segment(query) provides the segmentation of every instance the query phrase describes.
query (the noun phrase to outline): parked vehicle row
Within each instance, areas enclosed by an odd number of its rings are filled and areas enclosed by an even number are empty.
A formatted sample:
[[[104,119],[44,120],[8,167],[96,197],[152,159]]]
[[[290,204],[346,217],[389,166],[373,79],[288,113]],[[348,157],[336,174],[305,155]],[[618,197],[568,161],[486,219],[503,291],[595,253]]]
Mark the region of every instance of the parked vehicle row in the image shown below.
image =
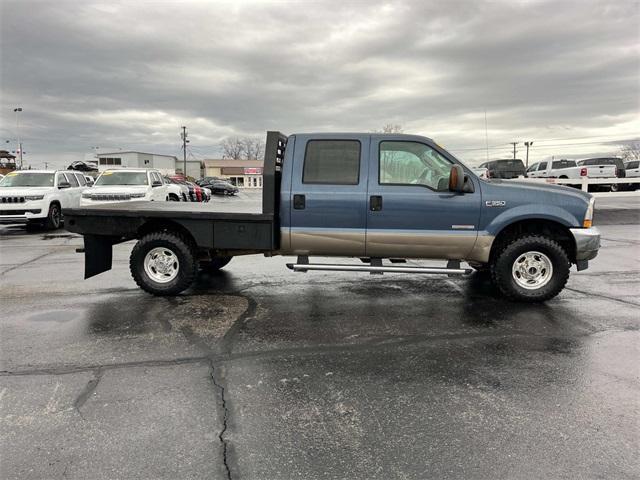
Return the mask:
[[[62,223],[62,209],[94,206],[111,203],[119,203],[137,201],[167,201],[208,202],[212,196],[210,190],[189,182],[164,177],[157,169],[115,169],[102,172],[96,180],[79,170],[62,170],[56,171],[34,170],[23,170],[11,172],[0,180],[0,224],[24,223],[30,226],[39,225],[49,229],[57,229]]]
[[[602,157],[585,159],[578,161],[565,159],[535,162],[525,170],[524,164],[518,159],[503,159],[486,162],[472,170],[481,178],[488,178],[511,179],[524,177],[531,178],[555,178],[562,179],[601,178],[630,178],[639,176],[637,167],[638,161],[625,164],[621,158],[613,157]],[[612,183],[599,185],[598,188],[614,191],[622,189],[637,189],[637,184]],[[635,165],[635,169],[629,166],[629,164]],[[628,173],[629,169],[636,173]]]
[[[561,159],[563,160],[543,161],[535,163],[528,168],[525,175],[530,178],[545,178],[578,179],[586,176],[590,178],[609,178],[616,177],[616,167],[613,165],[579,165],[575,160],[571,160]]]

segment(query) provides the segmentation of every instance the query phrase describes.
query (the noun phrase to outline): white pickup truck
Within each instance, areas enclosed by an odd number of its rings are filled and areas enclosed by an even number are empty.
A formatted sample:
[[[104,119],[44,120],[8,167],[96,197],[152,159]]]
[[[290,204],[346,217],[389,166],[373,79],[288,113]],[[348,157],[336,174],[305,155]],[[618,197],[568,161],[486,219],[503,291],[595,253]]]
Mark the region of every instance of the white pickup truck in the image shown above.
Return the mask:
[[[525,175],[530,178],[548,178],[571,179],[579,179],[583,177],[596,178],[609,178],[616,177],[616,166],[610,165],[578,166],[575,160],[563,160],[544,161],[535,163],[528,168]]]
[[[85,176],[80,172],[70,171],[19,170],[8,173],[0,182],[0,224],[26,223],[28,225],[41,225],[49,229],[55,229],[59,228],[62,218],[61,212],[63,208],[78,208],[82,192],[87,188]]]
[[[92,187],[83,192],[80,205],[84,207],[107,203],[135,201],[170,201],[168,186],[165,182],[160,171],[153,169],[122,169],[104,170],[97,179]]]

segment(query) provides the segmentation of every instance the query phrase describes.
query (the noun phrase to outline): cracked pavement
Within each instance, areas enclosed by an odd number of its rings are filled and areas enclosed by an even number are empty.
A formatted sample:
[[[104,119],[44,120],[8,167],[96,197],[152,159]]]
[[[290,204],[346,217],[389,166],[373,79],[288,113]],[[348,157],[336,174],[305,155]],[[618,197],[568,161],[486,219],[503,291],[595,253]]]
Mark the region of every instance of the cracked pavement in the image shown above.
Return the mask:
[[[394,275],[375,276],[352,273],[292,273],[285,268],[286,259],[254,256],[234,259],[220,275],[201,275],[195,288],[175,298],[154,298],[137,289],[127,270],[131,242],[114,248],[114,270],[84,282],[82,256],[75,253],[82,240],[63,231],[27,233],[17,227],[0,227],[0,269],[2,288],[0,331],[0,478],[7,479],[93,478],[335,479],[502,478],[636,478],[640,475],[640,295],[639,225],[637,211],[610,209],[595,214],[604,237],[602,252],[587,271],[573,274],[561,296],[541,306],[505,303],[480,278],[455,279]]]

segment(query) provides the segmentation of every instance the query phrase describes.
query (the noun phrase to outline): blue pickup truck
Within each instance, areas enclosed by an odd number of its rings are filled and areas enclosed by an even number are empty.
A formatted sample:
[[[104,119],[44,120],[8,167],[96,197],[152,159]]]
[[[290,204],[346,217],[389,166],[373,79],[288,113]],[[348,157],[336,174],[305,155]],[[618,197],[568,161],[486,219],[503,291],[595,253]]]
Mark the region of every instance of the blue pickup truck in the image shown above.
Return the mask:
[[[486,272],[502,295],[517,301],[534,302],[546,301],[561,292],[567,281],[572,263],[581,271],[597,255],[601,236],[593,226],[594,198],[585,192],[566,187],[499,180],[480,180],[472,171],[429,138],[415,135],[358,133],[284,135],[279,132],[268,132],[265,151],[262,212],[256,213],[229,208],[208,209],[183,203],[146,203],[108,204],[63,211],[67,229],[84,235],[85,279],[108,270],[112,267],[112,245],[137,238],[129,260],[132,276],[142,289],[156,295],[175,295],[191,286],[199,269],[217,270],[227,265],[233,256],[253,254],[298,256],[295,263],[286,264],[293,271],[306,272],[318,270],[457,275]],[[447,263],[440,267],[410,266],[405,259],[441,259]],[[310,262],[310,257],[355,257],[352,263]]]

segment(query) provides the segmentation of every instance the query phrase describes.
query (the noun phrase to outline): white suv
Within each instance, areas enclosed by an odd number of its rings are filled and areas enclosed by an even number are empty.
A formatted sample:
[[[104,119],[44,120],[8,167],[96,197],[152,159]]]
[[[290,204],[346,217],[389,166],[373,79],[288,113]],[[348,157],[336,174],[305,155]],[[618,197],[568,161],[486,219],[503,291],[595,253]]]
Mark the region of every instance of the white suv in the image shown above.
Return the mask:
[[[0,223],[22,223],[42,225],[49,229],[56,229],[60,226],[62,218],[61,209],[78,207],[82,191],[86,188],[86,180],[81,172],[67,171],[21,170],[8,173],[0,182]]]
[[[169,193],[160,172],[154,169],[135,169],[124,168],[103,171],[92,186],[84,191],[79,206],[93,206],[110,202],[143,201],[169,201]]]

